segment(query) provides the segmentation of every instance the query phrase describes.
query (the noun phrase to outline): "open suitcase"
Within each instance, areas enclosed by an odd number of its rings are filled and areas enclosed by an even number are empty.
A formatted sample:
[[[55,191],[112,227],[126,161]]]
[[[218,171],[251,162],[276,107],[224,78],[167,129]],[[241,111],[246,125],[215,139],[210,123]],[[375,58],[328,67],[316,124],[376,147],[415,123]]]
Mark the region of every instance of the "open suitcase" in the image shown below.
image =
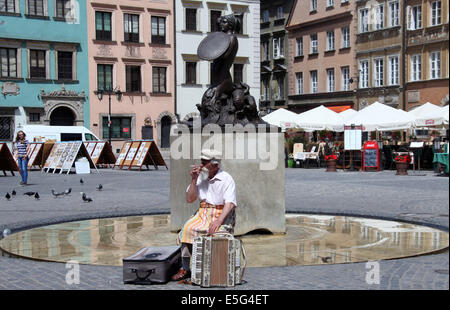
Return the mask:
[[[170,281],[171,276],[175,274],[181,266],[181,250],[179,246],[169,246],[167,247],[147,247],[142,249],[135,254],[129,257],[123,259],[123,280],[125,284],[137,284],[144,285],[157,283],[160,284],[164,284]]]

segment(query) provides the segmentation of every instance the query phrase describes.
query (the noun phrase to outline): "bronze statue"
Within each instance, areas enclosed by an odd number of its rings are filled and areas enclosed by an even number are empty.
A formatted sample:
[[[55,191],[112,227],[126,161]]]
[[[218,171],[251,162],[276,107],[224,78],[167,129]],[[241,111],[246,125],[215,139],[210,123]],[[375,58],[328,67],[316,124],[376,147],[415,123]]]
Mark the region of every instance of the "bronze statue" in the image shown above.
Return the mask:
[[[200,112],[202,127],[207,124],[217,124],[221,126],[228,124],[240,124],[245,125],[251,123],[256,124],[266,124],[259,116],[255,100],[250,94],[248,85],[243,83],[234,83],[230,71],[235,59],[238,49],[239,44],[236,35],[240,30],[241,25],[239,19],[233,14],[222,16],[217,20],[220,31],[209,34],[200,44],[197,52],[200,59],[212,62],[211,67],[211,85],[204,94],[201,103],[196,106]],[[188,123],[192,127],[192,122]]]

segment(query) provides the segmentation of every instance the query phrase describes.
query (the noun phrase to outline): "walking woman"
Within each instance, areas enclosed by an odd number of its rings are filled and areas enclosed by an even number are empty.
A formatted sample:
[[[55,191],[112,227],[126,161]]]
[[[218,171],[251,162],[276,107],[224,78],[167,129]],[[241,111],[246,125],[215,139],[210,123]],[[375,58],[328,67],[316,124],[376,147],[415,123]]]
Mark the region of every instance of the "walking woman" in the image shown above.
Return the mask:
[[[25,185],[27,184],[28,172],[28,159],[27,155],[29,150],[29,143],[27,139],[26,141],[26,135],[23,131],[19,131],[17,134],[15,141],[15,147],[16,151],[15,154],[15,158],[18,159],[18,162],[22,180],[19,185]]]

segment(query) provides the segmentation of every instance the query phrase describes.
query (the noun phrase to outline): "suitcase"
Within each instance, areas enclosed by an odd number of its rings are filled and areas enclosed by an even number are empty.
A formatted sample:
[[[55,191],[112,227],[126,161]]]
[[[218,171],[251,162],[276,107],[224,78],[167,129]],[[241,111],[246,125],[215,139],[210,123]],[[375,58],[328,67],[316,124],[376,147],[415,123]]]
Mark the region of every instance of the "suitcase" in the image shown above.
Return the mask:
[[[123,280],[125,284],[134,284],[145,285],[157,283],[160,284],[164,284],[170,281],[171,276],[177,272],[181,266],[181,250],[180,246],[170,246],[166,247],[147,247],[142,249],[133,255],[123,259]]]

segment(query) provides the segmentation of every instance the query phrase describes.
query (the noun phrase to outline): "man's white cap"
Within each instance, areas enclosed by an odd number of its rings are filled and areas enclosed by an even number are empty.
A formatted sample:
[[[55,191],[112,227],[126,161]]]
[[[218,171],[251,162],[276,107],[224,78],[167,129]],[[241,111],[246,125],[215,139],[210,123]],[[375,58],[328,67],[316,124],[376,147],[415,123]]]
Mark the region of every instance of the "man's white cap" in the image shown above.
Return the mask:
[[[201,159],[212,161],[214,160],[215,161],[220,162],[222,158],[222,153],[218,151],[210,149],[203,149],[201,152]]]

